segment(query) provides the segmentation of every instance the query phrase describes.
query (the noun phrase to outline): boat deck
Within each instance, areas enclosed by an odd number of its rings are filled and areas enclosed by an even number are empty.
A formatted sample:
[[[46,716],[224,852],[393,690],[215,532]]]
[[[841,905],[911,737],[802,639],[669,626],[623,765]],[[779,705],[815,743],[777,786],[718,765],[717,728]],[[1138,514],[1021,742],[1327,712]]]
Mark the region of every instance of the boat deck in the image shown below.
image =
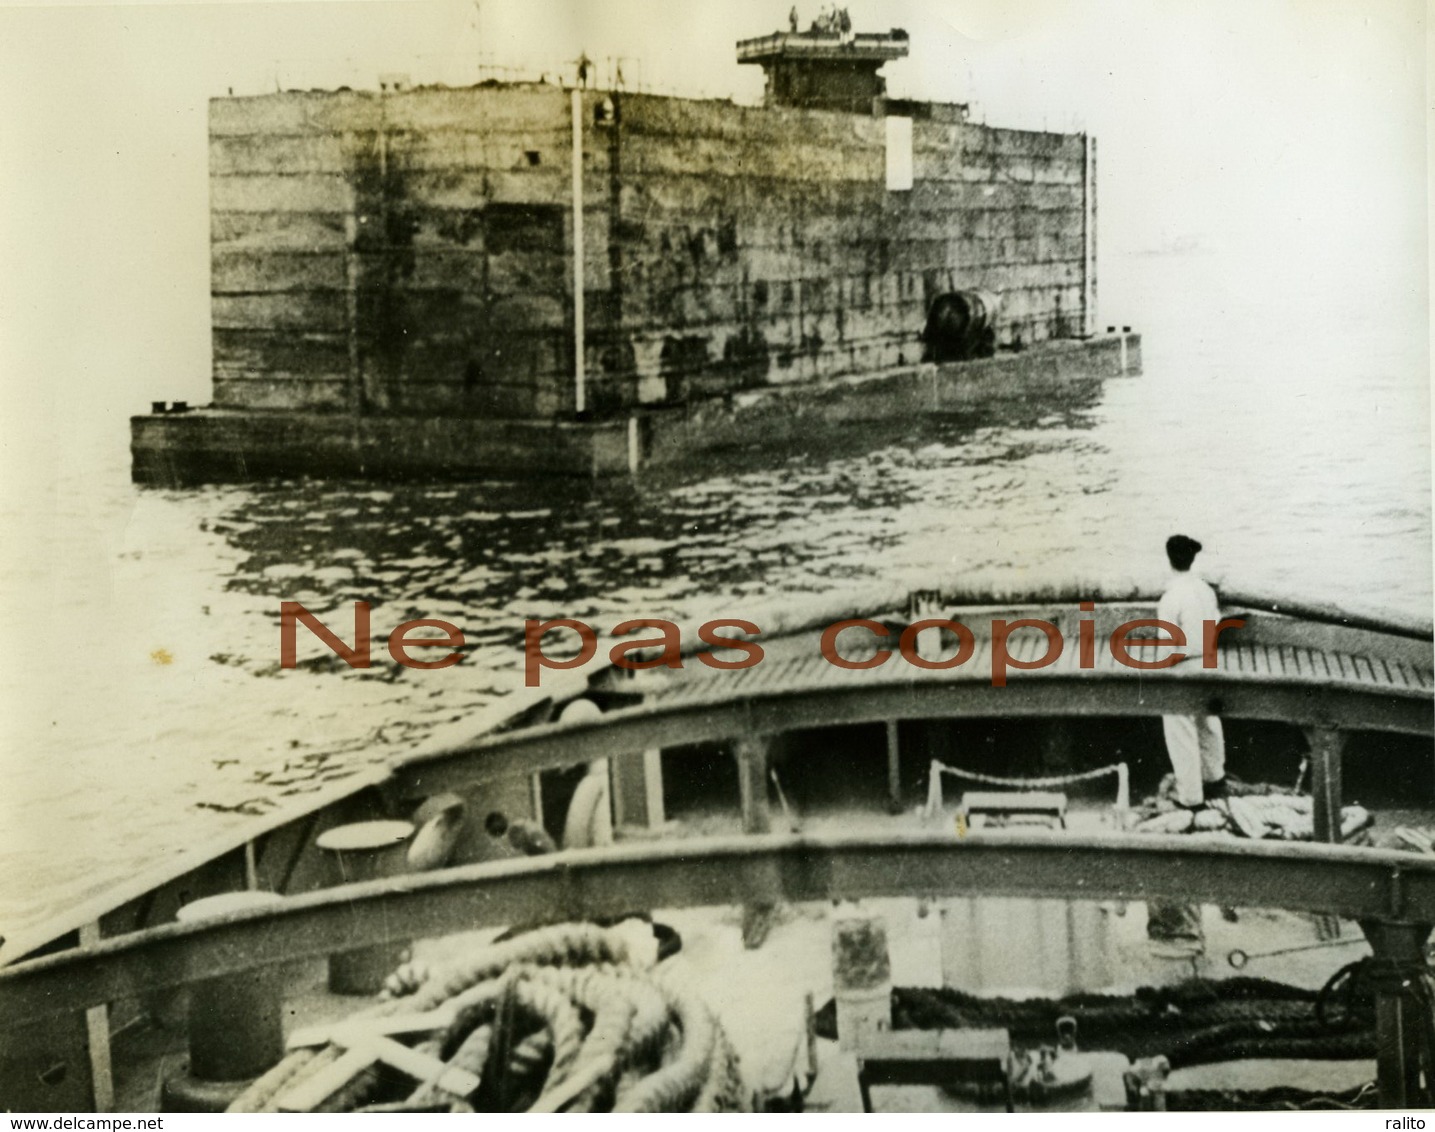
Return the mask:
[[[776,1090],[804,1050],[806,998],[819,1007],[832,998],[831,923],[844,910],[827,900],[782,906],[761,949],[744,947],[741,907],[653,908],[654,919],[677,929],[684,948],[663,966],[668,974],[711,1006],[740,1054],[745,1082],[751,1091]],[[1307,944],[1320,940],[1319,922],[1306,915],[1243,908],[1238,922],[1230,922],[1212,906],[1204,914],[1205,949],[1184,959],[1163,954],[1145,939],[1145,905],[1120,903],[1107,906],[1106,921],[1111,927],[1113,981],[1090,990],[1121,995],[1191,977],[1218,979],[1235,975],[1225,958],[1235,947],[1251,952]],[[183,1001],[171,996],[167,1010],[153,1014],[115,1047],[115,1081],[119,1111],[159,1111],[162,1080],[183,1069],[186,1060]],[[863,914],[881,916],[888,928],[894,985],[908,987],[942,986],[942,902],[887,896],[862,902]],[[1310,1063],[1262,1060],[1191,1066],[1172,1075],[1171,1088],[1269,1087],[1279,1082],[1316,1091],[1338,1091],[1374,1079],[1374,1059]],[[364,1007],[364,1001],[325,991],[323,960],[315,958],[292,968],[286,1000],[295,1028],[338,1021]],[[1344,922],[1338,930],[1351,946],[1300,954],[1257,965],[1249,971],[1315,990],[1341,965],[1369,952],[1356,925]],[[853,1056],[824,1038],[817,1045],[819,1076],[806,1105],[810,1111],[861,1111]],[[974,1111],[974,1104],[934,1088],[879,1089],[874,1095],[878,1109],[896,1111]],[[484,929],[416,941],[414,958],[434,968],[455,962],[489,942],[498,929]],[[1032,985],[1001,988],[998,992],[1018,996],[1043,993],[1035,971]],[[1078,1098],[1076,1108],[1090,1107],[1091,1098]]]
[[[119,934],[91,930],[76,947],[0,969],[0,1016],[15,1026],[36,1026],[267,965],[315,962],[343,947],[383,946],[517,924],[599,919],[640,909],[679,911],[710,928],[694,934],[693,944],[746,909],[823,907],[832,901],[983,899],[1198,902],[1358,921],[1394,962],[1424,963],[1412,940],[1435,921],[1435,856],[1324,844],[1141,835],[1094,830],[963,833],[951,826],[816,829],[793,835],[771,833],[768,755],[774,736],[837,725],[885,723],[889,774],[898,766],[898,722],[985,718],[1135,717],[1208,711],[1233,720],[1275,721],[1304,731],[1310,754],[1316,841],[1339,840],[1344,737],[1358,731],[1416,736],[1435,733],[1430,627],[1275,605],[1226,593],[1225,615],[1248,623],[1222,637],[1217,667],[1187,661],[1169,670],[1141,670],[1117,662],[1107,644],[1116,626],[1155,614],[1149,597],[1098,595],[1091,655],[1083,656],[1078,594],[981,600],[895,590],[864,604],[833,597],[834,608],[793,611],[765,623],[763,660],[747,669],[715,670],[689,660],[681,669],[565,671],[507,706],[485,731],[395,762],[346,799],[267,826],[266,840],[221,847],[235,873],[226,887],[270,888],[286,897],[268,910],[175,924],[170,901],[217,856],[137,881],[137,913],[110,905]],[[336,886],[323,880],[313,835],[340,823],[413,815],[418,804],[448,790],[462,793],[473,815],[529,799],[541,821],[540,774],[605,758],[661,768],[660,751],[681,759],[706,742],[736,755],[741,835],[667,839],[659,822],[642,838],[601,849],[469,864]],[[890,631],[882,642],[860,626],[841,637],[841,655],[860,662],[918,618],[951,618],[972,631],[972,656],[952,669],[923,668],[894,653],[882,665],[853,672],[822,656],[821,633],[831,623],[856,616]],[[1039,667],[1049,641],[1038,628],[1014,630],[1006,646],[1008,684],[994,685],[995,621],[1046,620],[1066,644],[1060,656]],[[1381,1054],[1381,1101],[1400,1106],[1413,1096],[1402,1051]],[[564,707],[584,697],[604,710],[564,722]],[[349,802],[384,810],[363,816]],[[109,1053],[90,1051],[101,1069]]]

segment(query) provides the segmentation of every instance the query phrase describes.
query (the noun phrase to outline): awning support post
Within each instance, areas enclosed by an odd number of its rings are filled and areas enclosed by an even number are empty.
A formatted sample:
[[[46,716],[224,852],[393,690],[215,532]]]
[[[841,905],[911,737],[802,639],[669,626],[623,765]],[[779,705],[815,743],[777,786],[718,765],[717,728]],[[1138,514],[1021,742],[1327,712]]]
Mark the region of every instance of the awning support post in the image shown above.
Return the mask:
[[[772,830],[768,788],[770,737],[761,735],[751,735],[738,738],[733,747],[737,764],[743,832],[747,834],[767,834]],[[770,901],[752,900],[743,906],[742,931],[744,946],[750,950],[760,947],[771,929],[775,904]]]
[[[1318,842],[1337,843],[1341,840],[1342,779],[1342,756],[1345,738],[1344,733],[1335,728],[1307,728],[1306,736],[1310,749],[1313,806],[1314,840]]]
[[[85,1017],[91,1066],[94,1112],[109,1113],[115,1111],[115,1097],[111,1049],[111,1035],[108,1003],[101,1003],[86,1010]],[[97,920],[80,926],[79,941],[82,947],[93,946],[101,941],[101,926]]]
[[[886,741],[889,813],[900,814],[903,809],[903,803],[900,770],[900,752],[898,726],[898,721],[890,718],[886,723]]]
[[[766,736],[747,736],[736,740],[734,753],[737,761],[743,833],[766,834],[772,829],[768,793],[768,762],[769,742]]]
[[[1431,1064],[1435,1054],[1428,1039],[1435,1025],[1429,998],[1430,970],[1424,951],[1433,925],[1380,921],[1364,921],[1361,925],[1374,953],[1370,961],[1372,982],[1376,991],[1377,1085],[1381,1109],[1426,1108],[1435,1103],[1435,1082],[1430,1079]]]

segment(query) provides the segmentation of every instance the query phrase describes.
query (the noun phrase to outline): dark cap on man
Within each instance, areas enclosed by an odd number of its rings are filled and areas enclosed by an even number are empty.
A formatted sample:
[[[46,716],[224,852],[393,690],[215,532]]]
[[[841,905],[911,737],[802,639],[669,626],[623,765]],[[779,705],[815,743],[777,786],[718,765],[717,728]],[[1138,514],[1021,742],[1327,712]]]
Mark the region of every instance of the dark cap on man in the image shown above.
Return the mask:
[[[1170,536],[1166,543],[1166,550],[1171,567],[1179,571],[1184,571],[1189,569],[1195,557],[1202,549],[1202,544],[1198,541],[1181,534]]]

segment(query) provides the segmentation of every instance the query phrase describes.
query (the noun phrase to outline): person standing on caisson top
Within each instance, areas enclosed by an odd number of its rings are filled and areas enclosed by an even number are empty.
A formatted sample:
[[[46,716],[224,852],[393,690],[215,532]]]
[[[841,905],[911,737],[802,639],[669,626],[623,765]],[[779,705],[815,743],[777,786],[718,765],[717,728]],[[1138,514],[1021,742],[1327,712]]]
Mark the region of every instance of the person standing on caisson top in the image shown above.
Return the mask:
[[[1186,809],[1199,809],[1212,799],[1226,796],[1224,732],[1220,718],[1205,713],[1190,715],[1166,715],[1162,717],[1166,746],[1175,780],[1175,801]],[[1158,604],[1157,618],[1179,626],[1186,640],[1184,663],[1199,662],[1205,648],[1207,626],[1220,623],[1219,605],[1213,588],[1190,568],[1203,544],[1179,533],[1166,540],[1166,551],[1173,574]]]

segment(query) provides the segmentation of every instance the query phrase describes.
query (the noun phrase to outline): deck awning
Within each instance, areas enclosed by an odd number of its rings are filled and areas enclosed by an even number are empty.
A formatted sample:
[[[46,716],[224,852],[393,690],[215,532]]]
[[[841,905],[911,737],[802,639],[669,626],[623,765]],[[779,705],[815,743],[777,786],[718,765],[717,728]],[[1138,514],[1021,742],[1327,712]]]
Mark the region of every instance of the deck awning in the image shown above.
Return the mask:
[[[642,699],[591,722],[573,725],[543,724],[492,735],[407,762],[396,771],[406,791],[427,794],[484,778],[555,768],[636,751],[817,727],[905,719],[1082,716],[1144,716],[1201,713],[1335,730],[1435,735],[1435,679],[1428,640],[1376,627],[1332,624],[1230,606],[1227,615],[1246,619],[1246,627],[1222,635],[1216,668],[1203,668],[1197,659],[1155,672],[1124,666],[1104,647],[1097,647],[1087,668],[1076,645],[1080,614],[1073,606],[974,606],[943,611],[939,616],[961,621],[976,638],[972,657],[956,669],[930,670],[912,666],[895,653],[896,636],[881,641],[856,629],[842,652],[853,660],[872,655],[879,643],[895,651],[881,667],[855,671],[836,667],[821,655],[818,629],[787,634],[769,642],[763,661],[745,669],[715,671],[689,658],[681,670],[656,669],[630,675],[609,669],[595,681],[596,687]],[[1019,618],[1043,619],[1055,625],[1069,644],[1051,665],[1028,671],[1010,669],[1005,687],[992,683],[992,623]],[[1122,622],[1155,616],[1149,603],[1104,604],[1096,614],[1096,640]],[[1028,662],[1039,658],[1046,644],[1039,633],[1011,637],[1010,656]],[[894,613],[873,618],[899,629],[907,619]]]

